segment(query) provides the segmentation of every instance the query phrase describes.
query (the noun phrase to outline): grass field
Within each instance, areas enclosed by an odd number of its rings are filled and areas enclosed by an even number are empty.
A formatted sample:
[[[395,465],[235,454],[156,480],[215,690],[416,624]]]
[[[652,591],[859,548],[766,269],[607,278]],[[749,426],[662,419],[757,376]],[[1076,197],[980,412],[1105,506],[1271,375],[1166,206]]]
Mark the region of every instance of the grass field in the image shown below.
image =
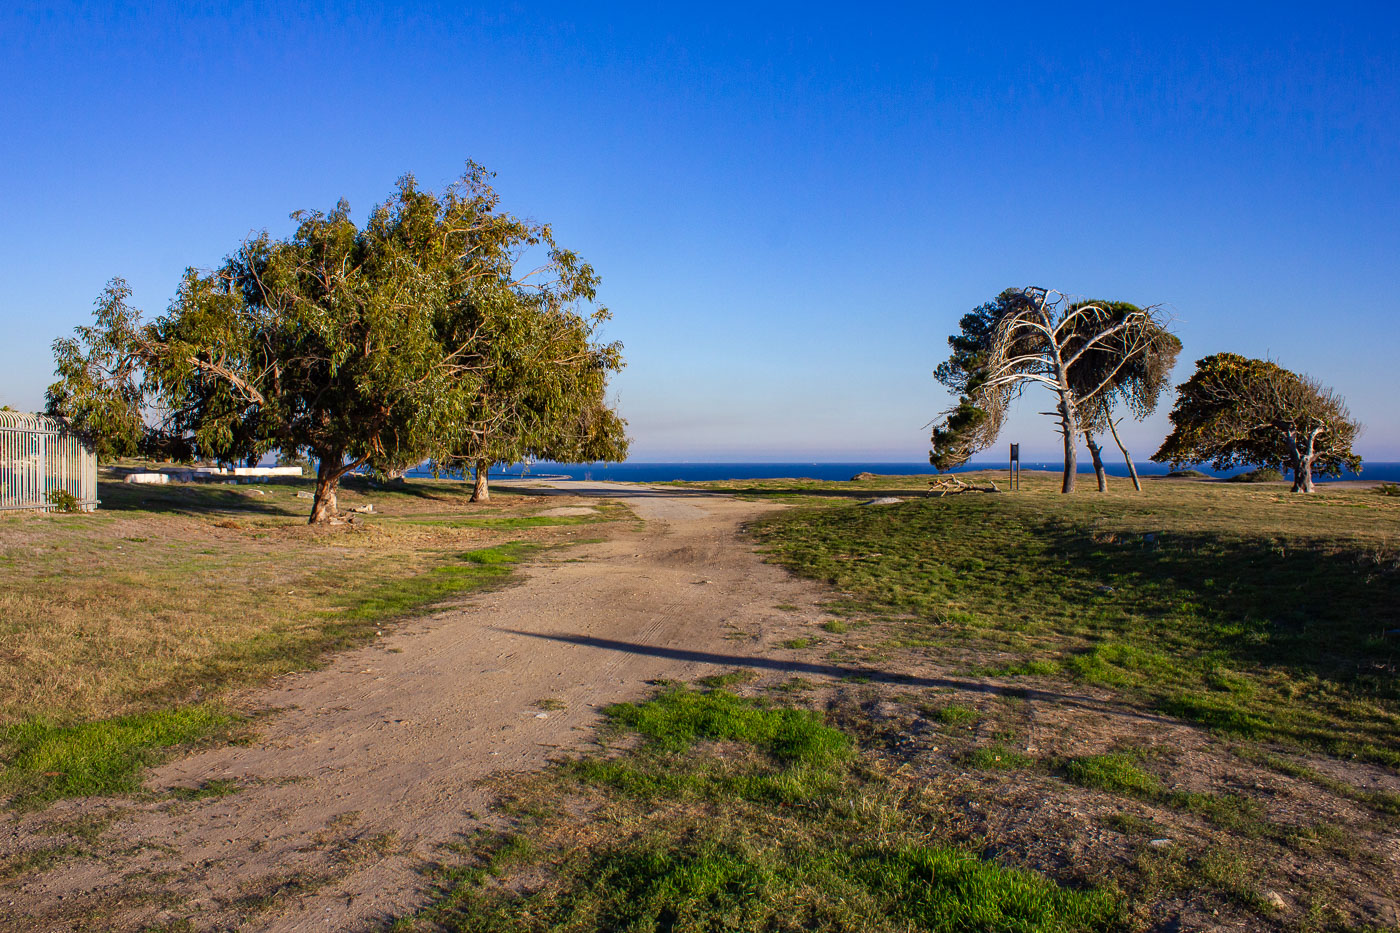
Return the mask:
[[[809,710],[739,697],[715,685],[696,690],[673,686],[646,703],[617,705],[606,712],[621,739],[635,733],[643,744],[621,756],[578,759],[508,790],[507,806],[519,820],[513,834],[482,837],[463,849],[467,863],[440,871],[438,903],[399,922],[395,930],[513,931],[657,930],[988,931],[1063,933],[1121,928],[1126,910],[1116,892],[1056,883],[1037,873],[1001,865],[966,847],[937,841],[943,801],[857,757],[853,738]],[[584,822],[559,805],[561,798],[588,809]]]
[[[132,790],[143,766],[171,747],[231,733],[239,719],[225,704],[232,690],[315,665],[328,653],[376,638],[387,624],[508,579],[515,564],[537,547],[578,539],[578,524],[619,517],[606,509],[595,516],[539,517],[540,500],[499,491],[489,504],[469,505],[467,483],[424,481],[380,490],[352,478],[340,496],[342,509],[374,505],[354,526],[306,526],[311,481],[237,485],[133,486],[115,482],[100,483],[101,510],[86,514],[8,514],[0,517],[0,564],[6,583],[0,599],[0,794],[30,805],[61,796]]]
[[[803,649],[853,674],[837,693],[803,684],[772,695],[820,709],[857,739],[867,774],[885,768],[885,791],[915,773],[941,802],[939,838],[1123,898],[1125,928],[1149,928],[1155,915],[1255,929],[1395,930],[1400,858],[1400,502],[1374,490],[1333,488],[1303,497],[1271,484],[1149,480],[1140,495],[1120,479],[1108,494],[1059,495],[1057,477],[1027,474],[1021,492],[923,498],[928,478],[879,477],[864,482],[750,481],[698,485],[801,506],[758,521],[751,530],[770,559],[833,587],[832,619],[781,647]],[[906,497],[899,505],[857,506],[884,494]]]
[[[863,482],[765,481],[700,485],[795,505],[749,527],[766,558],[831,586],[828,614],[769,646],[824,672],[820,680],[767,665],[687,684],[660,684],[651,699],[608,708],[601,748],[536,774],[502,776],[493,828],[444,847],[426,868],[436,885],[430,904],[396,922],[398,931],[615,930],[1083,931],[1229,928],[1367,933],[1400,929],[1400,498],[1355,488],[1295,497],[1275,484],[1150,480],[1140,495],[1118,480],[1112,492],[1059,496],[1057,478],[1027,473],[1021,492],[923,498],[927,477],[879,477]],[[542,516],[537,501],[503,495],[486,507],[467,507],[460,485],[423,483],[396,492],[351,488],[343,505],[373,501],[377,514],[357,528],[308,529],[296,487],[107,488],[97,515],[0,518],[0,565],[20,583],[0,596],[6,649],[0,669],[7,790],[17,804],[135,787],[141,765],[177,745],[233,736],[243,727],[226,701],[232,691],[374,637],[385,625],[502,581],[525,554],[587,533],[578,525],[620,516]],[[884,494],[906,498],[896,505],[858,505]]]

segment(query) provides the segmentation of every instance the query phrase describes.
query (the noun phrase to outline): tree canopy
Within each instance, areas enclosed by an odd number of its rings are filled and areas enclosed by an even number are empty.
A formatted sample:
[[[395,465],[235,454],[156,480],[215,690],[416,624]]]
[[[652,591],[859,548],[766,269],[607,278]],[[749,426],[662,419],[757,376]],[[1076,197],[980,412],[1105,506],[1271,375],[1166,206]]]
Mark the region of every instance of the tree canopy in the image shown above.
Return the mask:
[[[1314,472],[1337,476],[1344,469],[1359,473],[1362,459],[1351,450],[1362,426],[1351,417],[1343,398],[1311,377],[1286,370],[1271,361],[1247,358],[1233,353],[1220,353],[1200,359],[1191,378],[1177,388],[1177,401],[1169,415],[1174,430],[1151,460],[1175,464],[1209,462],[1218,470],[1247,464],[1289,469],[1293,474],[1293,491],[1312,492]]]
[[[1004,290],[996,299],[973,310],[960,320],[960,332],[948,338],[952,354],[935,370],[936,379],[959,394],[959,400],[932,429],[930,462],[940,471],[957,466],[997,440],[1012,402],[1030,385],[1042,384],[1055,393],[1065,452],[1063,492],[1073,491],[1076,471],[1075,439],[1080,430],[1102,425],[1117,401],[1126,402],[1135,413],[1152,411],[1181,345],[1167,330],[1158,310],[1122,302],[1073,301],[1058,292],[1034,287]]]
[[[144,372],[137,336],[141,326],[141,313],[126,303],[132,292],[121,278],[111,280],[97,300],[94,310],[94,324],[76,327],[74,336],[55,340],[53,347],[57,380],[46,392],[46,412],[65,418],[73,430],[85,439],[102,461],[134,456],[149,448],[149,432],[146,426]]]
[[[564,424],[563,409],[602,406],[606,373],[621,366],[621,347],[592,339],[608,311],[589,308],[596,297],[597,275],[577,254],[556,245],[550,228],[503,212],[485,169],[470,163],[467,172],[438,196],[422,190],[411,176],[357,228],[344,201],[328,212],[297,212],[297,230],[286,239],[252,236],[213,271],[188,270],[168,312],[149,325],[139,325],[139,315],[100,303],[97,325],[55,345],[60,380],[50,390],[51,407],[63,414],[93,408],[112,421],[130,384],[137,384],[160,415],[153,432],[184,439],[197,456],[240,461],[276,449],[292,457],[307,452],[319,463],[312,522],[330,520],[340,477],[372,459],[391,464],[450,458],[473,440],[493,436],[501,449],[516,449],[530,417],[501,418],[500,385],[528,382],[536,391],[512,396],[513,411],[548,402],[545,422]],[[108,378],[109,358],[137,361],[140,379],[124,370],[126,382]],[[620,439],[622,422],[609,410],[609,424]],[[530,271],[515,272],[528,255]],[[125,300],[120,284],[108,289]]]

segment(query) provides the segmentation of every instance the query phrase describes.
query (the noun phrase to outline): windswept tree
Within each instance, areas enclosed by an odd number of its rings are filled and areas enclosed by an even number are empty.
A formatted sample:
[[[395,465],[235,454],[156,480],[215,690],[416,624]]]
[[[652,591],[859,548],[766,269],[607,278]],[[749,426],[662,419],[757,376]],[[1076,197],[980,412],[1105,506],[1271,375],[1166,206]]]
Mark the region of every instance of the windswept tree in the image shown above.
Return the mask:
[[[1102,462],[1101,448],[1095,437],[1107,430],[1122,453],[1134,488],[1141,492],[1141,484],[1130,454],[1118,433],[1117,426],[1124,416],[1114,416],[1119,406],[1124,407],[1134,420],[1142,420],[1153,413],[1169,383],[1169,378],[1181,348],[1180,340],[1161,326],[1140,335],[1147,344],[1133,353],[1121,342],[1110,341],[1094,347],[1069,371],[1076,397],[1080,401],[1080,425],[1094,465],[1099,491],[1106,490],[1106,472]],[[1137,306],[1125,302],[1087,301],[1079,304],[1099,306],[1114,317],[1125,317],[1144,312]],[[1089,327],[1097,326],[1096,316],[1089,316],[1083,319]]]
[[[1362,459],[1351,449],[1363,426],[1352,418],[1342,397],[1312,377],[1291,372],[1270,361],[1248,358],[1228,352],[1201,358],[1192,377],[1177,388],[1177,401],[1169,415],[1174,430],[1151,460],[1174,464],[1208,462],[1216,469],[1226,469],[1245,464],[1291,470],[1294,492],[1313,492],[1313,473],[1336,476],[1344,469],[1359,473]]]
[[[997,440],[1012,403],[1029,385],[1043,385],[1055,394],[1064,450],[1063,493],[1072,492],[1075,486],[1077,438],[1085,426],[1092,426],[1117,393],[1145,391],[1146,382],[1139,387],[1131,373],[1138,367],[1150,383],[1164,365],[1168,372],[1180,344],[1167,332],[1158,310],[1120,302],[1072,301],[1060,293],[1034,287],[1007,290],[962,318],[959,332],[948,339],[953,354],[935,370],[936,379],[959,394],[959,401],[933,429],[930,461],[939,471],[956,466]]]
[[[311,522],[326,522],[335,514],[338,480],[364,463],[403,464],[448,455],[463,436],[486,434],[479,401],[510,332],[497,326],[503,308],[532,313],[544,308],[572,310],[592,301],[598,277],[577,255],[556,245],[550,228],[504,213],[482,167],[473,165],[440,196],[421,190],[410,175],[400,180],[394,196],[374,209],[363,228],[356,226],[344,201],[329,212],[299,212],[296,232],[281,241],[264,233],[249,240],[214,271],[188,270],[168,313],[147,326],[126,325],[121,314],[96,324],[102,335],[141,364],[140,385],[160,414],[164,434],[185,439],[198,456],[241,461],[275,449],[293,457],[308,452],[318,463]],[[50,392],[61,412],[86,389],[63,368],[60,354],[60,380]],[[527,255],[529,272],[516,273]]]

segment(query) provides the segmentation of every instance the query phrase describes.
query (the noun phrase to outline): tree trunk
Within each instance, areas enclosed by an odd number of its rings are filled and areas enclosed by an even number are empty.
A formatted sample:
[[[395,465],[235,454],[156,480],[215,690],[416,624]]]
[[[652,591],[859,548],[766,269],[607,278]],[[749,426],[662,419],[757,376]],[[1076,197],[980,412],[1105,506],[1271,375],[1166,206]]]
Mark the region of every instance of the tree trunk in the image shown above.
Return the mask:
[[[1064,463],[1062,485],[1062,494],[1068,494],[1074,492],[1077,469],[1077,453],[1076,448],[1077,424],[1073,407],[1069,393],[1070,391],[1067,386],[1060,391],[1059,409],[1061,417],[1061,427],[1064,440]]]
[[[1285,435],[1289,458],[1289,465],[1293,473],[1292,492],[1310,493],[1314,491],[1311,468],[1314,458],[1314,450],[1315,434],[1309,436],[1306,450],[1300,450],[1298,439],[1290,429]]]
[[[1142,488],[1139,477],[1128,451],[1117,434],[1115,424],[1110,417],[1108,421],[1111,434],[1116,444],[1124,456],[1129,473],[1136,491],[1141,492]]]
[[[1292,492],[1312,493],[1315,487],[1313,482],[1310,458],[1300,458],[1294,470],[1294,482]]]
[[[1095,441],[1091,433],[1086,431],[1084,436],[1091,455],[1096,475],[1098,492],[1107,492],[1106,474],[1101,457],[1101,447]]]
[[[473,492],[470,501],[475,502],[489,501],[488,474],[490,462],[484,460],[476,460]]]
[[[329,523],[338,512],[337,499],[337,490],[339,478],[343,473],[343,454],[337,453],[318,455],[316,487],[309,524],[318,524]]]

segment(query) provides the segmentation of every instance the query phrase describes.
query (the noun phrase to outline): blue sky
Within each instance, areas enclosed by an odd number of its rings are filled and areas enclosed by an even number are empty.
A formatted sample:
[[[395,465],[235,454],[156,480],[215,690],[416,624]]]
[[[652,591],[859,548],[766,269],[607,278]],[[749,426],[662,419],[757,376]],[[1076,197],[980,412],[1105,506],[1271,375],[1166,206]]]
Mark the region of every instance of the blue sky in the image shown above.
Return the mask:
[[[1165,305],[1185,346],[1177,382],[1200,356],[1224,350],[1269,357],[1336,387],[1367,427],[1358,449],[1371,460],[1400,460],[1394,355],[1400,322],[1400,14],[1388,4],[1056,7],[999,5],[989,12],[921,5],[550,6],[356,5],[83,5],[14,6],[0,13],[0,166],[0,323],[0,402],[27,409],[41,406],[53,339],[84,321],[107,278],[125,276],[148,315],[163,311],[185,266],[213,266],[253,230],[287,233],[292,209],[329,207],[345,196],[361,219],[405,171],[438,188],[472,158],[494,171],[504,208],[554,225],[558,238],[597,266],[629,364],[614,384],[639,459],[924,459],[928,423],[950,401],[931,376],[961,315],[1007,286],[1038,284],[1080,295]],[[1046,398],[1029,394],[1003,437],[1038,459],[1057,451]],[[1161,415],[1126,432],[1137,457],[1147,457],[1168,430]]]

